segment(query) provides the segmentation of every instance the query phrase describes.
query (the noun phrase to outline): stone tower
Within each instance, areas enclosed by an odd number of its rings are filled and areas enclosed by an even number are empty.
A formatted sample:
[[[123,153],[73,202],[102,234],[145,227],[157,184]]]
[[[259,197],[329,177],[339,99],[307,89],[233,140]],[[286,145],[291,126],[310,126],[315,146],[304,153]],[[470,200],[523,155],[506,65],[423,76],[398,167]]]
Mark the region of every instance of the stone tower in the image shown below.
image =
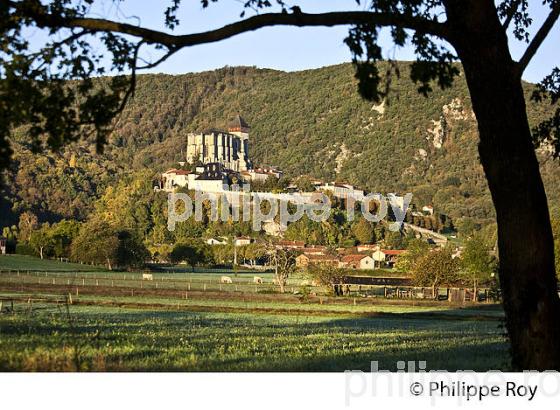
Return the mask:
[[[237,152],[238,158],[238,167],[237,171],[244,171],[250,168],[249,153],[249,135],[250,127],[244,119],[240,115],[236,115],[230,123],[228,127],[228,132],[238,137],[239,137],[239,148],[234,150],[234,152]]]

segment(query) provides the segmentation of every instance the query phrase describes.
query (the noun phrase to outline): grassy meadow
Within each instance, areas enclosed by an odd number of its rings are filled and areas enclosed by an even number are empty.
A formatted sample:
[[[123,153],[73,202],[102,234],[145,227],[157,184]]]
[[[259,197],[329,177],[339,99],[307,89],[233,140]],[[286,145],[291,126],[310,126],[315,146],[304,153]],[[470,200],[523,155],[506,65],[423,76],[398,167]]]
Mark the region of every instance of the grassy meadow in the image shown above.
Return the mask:
[[[186,272],[154,273],[154,281],[141,281],[141,273],[106,272],[102,270],[61,270],[64,263],[9,256],[0,259],[0,300],[3,305],[0,315],[0,371],[322,371],[369,370],[371,361],[378,361],[381,369],[395,370],[398,361],[427,361],[427,369],[468,370],[508,369],[507,343],[503,336],[501,307],[492,304],[452,305],[447,302],[394,300],[372,297],[331,297],[320,294],[281,294],[250,284],[253,273],[230,273],[238,285],[219,286],[220,273],[195,272],[189,279]],[[209,287],[207,292],[193,286],[207,281]],[[34,270],[38,271],[18,274],[12,270]],[[124,281],[120,275],[137,275]],[[271,281],[267,275],[255,274]]]

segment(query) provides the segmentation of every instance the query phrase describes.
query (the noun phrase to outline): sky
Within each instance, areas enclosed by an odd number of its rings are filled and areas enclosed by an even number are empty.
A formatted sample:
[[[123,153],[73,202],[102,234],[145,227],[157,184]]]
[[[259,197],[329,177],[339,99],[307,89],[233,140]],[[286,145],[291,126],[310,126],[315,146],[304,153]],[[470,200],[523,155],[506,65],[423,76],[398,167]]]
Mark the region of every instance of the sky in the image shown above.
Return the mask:
[[[343,41],[347,34],[349,27],[340,26],[327,28],[270,27],[239,35],[221,42],[190,47],[182,50],[157,67],[145,72],[178,74],[211,70],[227,65],[234,66],[242,65],[276,69],[286,71],[295,71],[337,64],[350,61],[351,55]],[[178,17],[182,23],[173,31],[177,34],[188,34],[218,28],[225,24],[239,20],[239,14],[243,9],[242,0],[220,0],[203,10],[200,0],[183,0]],[[112,0],[100,0],[96,4],[94,11],[96,17],[115,18],[154,29],[164,30],[164,11],[172,0],[124,0],[117,8]],[[549,37],[543,44],[524,74],[524,80],[538,82],[556,66],[560,66],[560,23],[557,23]],[[361,10],[364,6],[358,6],[355,0],[287,0],[291,4],[298,4],[304,12],[315,13],[340,10]],[[411,60],[415,56],[409,47],[395,50],[387,33],[382,33],[381,40],[384,50],[394,58],[401,60]],[[530,0],[531,10],[534,20],[531,32],[535,32],[547,15],[541,0]],[[527,45],[515,41],[510,44],[513,56],[519,58]],[[146,51],[143,57],[156,59],[157,54]]]

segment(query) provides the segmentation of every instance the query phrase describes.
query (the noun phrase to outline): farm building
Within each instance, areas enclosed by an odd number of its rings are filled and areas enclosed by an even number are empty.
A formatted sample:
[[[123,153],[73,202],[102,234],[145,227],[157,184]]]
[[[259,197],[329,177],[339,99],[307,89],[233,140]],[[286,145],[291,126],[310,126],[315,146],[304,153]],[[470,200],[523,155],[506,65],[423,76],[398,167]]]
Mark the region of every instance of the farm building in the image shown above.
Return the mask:
[[[390,267],[394,266],[395,263],[399,256],[403,254],[407,250],[392,250],[380,249],[373,252],[372,257],[374,261],[379,263],[380,265],[383,264]]]
[[[326,246],[316,245],[308,245],[310,246],[306,246],[303,250],[303,253],[309,255],[325,255],[327,252],[327,248]]]
[[[364,270],[367,269],[374,269],[374,260],[371,256],[360,254],[349,254],[351,255],[346,255],[341,258],[339,266],[343,268]]]
[[[282,249],[286,249],[303,250],[305,247],[305,243],[304,241],[292,240],[294,241],[288,240],[280,240],[277,244],[277,248]]]
[[[379,249],[379,246],[374,244],[360,244],[362,245],[357,245],[356,250],[357,248],[357,252],[373,252]]]
[[[296,257],[296,267],[300,268],[304,268],[310,265],[325,265],[338,266],[340,260],[336,257],[328,255],[303,254]]]
[[[207,245],[223,245],[227,244],[227,240],[224,238],[210,238],[205,241]]]
[[[251,242],[252,244],[252,238],[245,236],[235,237],[235,246],[242,246],[249,245]]]

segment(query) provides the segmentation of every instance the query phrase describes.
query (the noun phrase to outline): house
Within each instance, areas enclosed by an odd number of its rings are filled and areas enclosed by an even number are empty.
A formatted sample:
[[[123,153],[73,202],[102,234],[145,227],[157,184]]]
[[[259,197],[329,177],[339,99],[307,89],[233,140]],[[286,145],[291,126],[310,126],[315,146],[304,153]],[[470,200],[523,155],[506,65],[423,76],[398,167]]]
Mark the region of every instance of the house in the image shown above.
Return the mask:
[[[207,245],[225,245],[227,244],[227,240],[223,238],[210,238],[205,241]]]
[[[193,180],[194,174],[186,170],[178,169],[170,169],[162,173],[161,184],[161,189],[170,192],[174,191],[176,188],[188,186],[189,180]]]
[[[310,265],[329,265],[333,266],[338,267],[339,263],[339,259],[336,257],[328,255],[304,254],[300,254],[296,259],[296,267],[300,268],[304,268]]]
[[[357,245],[356,249],[358,253],[359,252],[373,252],[379,249],[379,246],[375,244],[363,244],[361,245]]]
[[[243,246],[248,245],[252,242],[252,238],[251,238],[247,236],[239,236],[241,237],[236,237],[234,241],[236,247],[237,246]]]
[[[422,210],[426,215],[430,215],[430,216],[434,214],[434,211],[433,206],[429,205],[427,205],[423,207]]]
[[[4,255],[5,253],[6,255],[7,238],[3,237],[0,237],[0,254]]]
[[[362,270],[369,269],[374,269],[375,261],[371,256],[360,254],[349,254],[351,255],[346,255],[341,258],[340,262],[339,267],[343,268],[352,269],[358,269]]]
[[[277,243],[276,247],[280,249],[284,249],[303,250],[305,247],[305,242],[296,240],[292,241],[288,240],[282,240]]]
[[[303,249],[303,253],[309,255],[325,255],[327,252],[327,248],[326,246],[318,245],[310,245],[308,246],[307,246]]]
[[[211,192],[218,193],[227,190],[228,180],[228,172],[221,163],[208,163],[204,165],[204,171],[191,181],[190,179],[188,187],[191,190],[203,192]]]
[[[407,250],[382,250],[382,251],[386,256],[386,262],[392,266],[396,261],[398,257],[407,252],[405,251]]]
[[[372,254],[373,261],[379,262],[379,265],[383,264],[386,266],[392,267],[395,263],[399,256],[400,256],[406,252],[406,250],[395,250],[379,249]]]

